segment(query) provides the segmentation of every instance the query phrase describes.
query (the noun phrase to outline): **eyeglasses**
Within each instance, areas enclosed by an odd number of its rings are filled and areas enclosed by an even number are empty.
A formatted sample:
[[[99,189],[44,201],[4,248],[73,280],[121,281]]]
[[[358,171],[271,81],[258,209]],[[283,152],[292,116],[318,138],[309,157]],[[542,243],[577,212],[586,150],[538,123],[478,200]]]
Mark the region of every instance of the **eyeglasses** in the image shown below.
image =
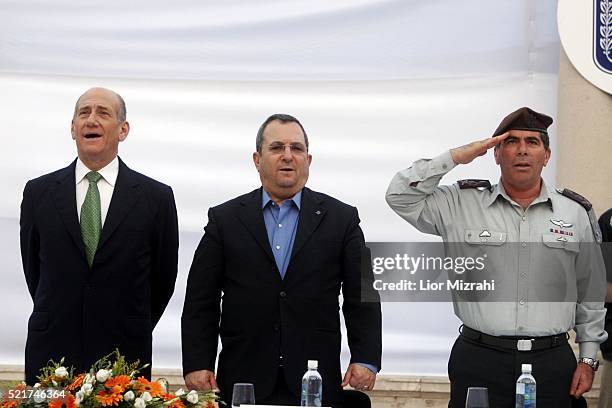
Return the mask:
[[[285,144],[278,142],[272,142],[268,147],[269,151],[274,154],[283,154],[288,147],[291,154],[303,154],[307,152],[307,147],[302,143],[297,142],[293,143]]]

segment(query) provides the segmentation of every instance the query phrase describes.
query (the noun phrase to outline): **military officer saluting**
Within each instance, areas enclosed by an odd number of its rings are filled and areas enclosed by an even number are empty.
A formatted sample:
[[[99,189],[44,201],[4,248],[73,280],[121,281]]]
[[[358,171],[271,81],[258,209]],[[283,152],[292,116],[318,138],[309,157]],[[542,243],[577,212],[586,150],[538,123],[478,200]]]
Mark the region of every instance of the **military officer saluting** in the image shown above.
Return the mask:
[[[570,407],[572,397],[578,397],[590,389],[597,366],[596,355],[599,344],[607,338],[604,326],[605,273],[598,243],[601,238],[590,203],[572,191],[550,189],[541,178],[541,173],[551,157],[548,130],[553,118],[524,107],[505,117],[492,137],[450,150],[430,160],[418,160],[410,167],[397,173],[390,183],[386,196],[387,202],[396,213],[423,232],[441,236],[445,242],[483,248],[488,255],[487,266],[498,276],[503,276],[505,287],[513,288],[495,301],[454,301],[455,313],[463,323],[451,354],[448,367],[451,384],[451,400],[448,407],[464,407],[467,388],[471,386],[488,386],[491,407],[514,407],[515,383],[521,372],[521,363],[531,363],[537,383],[537,405],[547,407]],[[484,180],[465,180],[449,186],[438,186],[441,178],[459,164],[468,164],[492,148],[501,172],[501,179],[495,186]],[[578,363],[567,341],[567,331],[575,330],[580,353]]]

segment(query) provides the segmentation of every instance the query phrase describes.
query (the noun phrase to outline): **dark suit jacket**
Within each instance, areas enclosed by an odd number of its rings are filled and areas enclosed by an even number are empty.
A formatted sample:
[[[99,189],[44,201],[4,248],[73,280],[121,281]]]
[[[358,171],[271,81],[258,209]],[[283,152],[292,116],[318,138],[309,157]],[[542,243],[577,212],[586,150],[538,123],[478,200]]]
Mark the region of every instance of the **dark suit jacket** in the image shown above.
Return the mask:
[[[73,365],[80,371],[88,370],[93,362],[117,348],[131,361],[137,359],[143,364],[151,362],[152,330],[160,318],[173,292],[177,273],[178,239],[177,217],[172,188],[131,170],[119,159],[119,171],[97,251],[91,269],[88,265],[81,236],[76,204],[75,162],[65,168],[29,181],[26,185],[21,207],[20,230],[22,259],[26,280],[34,305],[28,324],[28,335],[25,353],[26,382],[33,385],[40,370],[51,358],[57,362],[63,356],[67,365]]]
[[[308,359],[317,359],[323,380],[323,399],[325,404],[341,401],[341,377],[340,356],[341,340],[338,297],[342,288],[344,313],[352,362],[368,363],[381,367],[381,315],[378,295],[372,288],[372,275],[370,261],[356,209],[326,195],[304,188],[296,236],[289,265],[284,280],[280,276],[267,237],[261,205],[262,190],[258,189],[209,210],[205,233],[196,251],[189,275],[182,321],[183,374],[202,369],[214,370],[219,334],[222,342],[222,350],[219,356],[217,379],[223,398],[230,402],[233,383],[250,382],[255,384],[256,400],[269,396],[275,387],[280,355],[286,380],[298,403],[301,381]],[[370,297],[371,302],[361,302],[362,289]]]

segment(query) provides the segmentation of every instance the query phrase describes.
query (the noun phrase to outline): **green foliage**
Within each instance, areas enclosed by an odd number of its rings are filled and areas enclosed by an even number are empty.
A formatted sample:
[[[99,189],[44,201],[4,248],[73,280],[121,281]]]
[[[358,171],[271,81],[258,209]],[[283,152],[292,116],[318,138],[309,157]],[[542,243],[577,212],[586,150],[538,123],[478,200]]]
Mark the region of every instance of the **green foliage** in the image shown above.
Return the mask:
[[[101,369],[111,370],[113,376],[122,375],[134,376],[144,368],[148,367],[148,363],[141,367],[139,367],[140,362],[137,360],[131,363],[127,362],[124,356],[120,353],[118,349],[115,349],[114,351],[98,360],[91,368],[90,373],[95,375],[95,373]]]

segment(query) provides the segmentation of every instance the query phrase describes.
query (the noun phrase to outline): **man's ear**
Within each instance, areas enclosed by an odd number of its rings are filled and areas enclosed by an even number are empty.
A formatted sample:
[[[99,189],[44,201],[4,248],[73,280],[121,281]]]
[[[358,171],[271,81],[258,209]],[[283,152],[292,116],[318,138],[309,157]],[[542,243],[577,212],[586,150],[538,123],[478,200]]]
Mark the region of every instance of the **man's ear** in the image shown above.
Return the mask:
[[[74,120],[72,120],[71,123],[71,135],[73,140],[75,140],[76,139],[75,130]]]
[[[549,161],[551,156],[551,151],[549,147],[545,152],[544,162],[544,166],[546,166],[548,162]]]
[[[127,137],[129,133],[130,127],[128,122],[126,121],[124,121],[120,128],[119,139],[119,141],[124,141]]]
[[[254,152],[252,158],[253,156],[253,161],[257,170],[259,171],[260,163],[260,156],[258,152]]]

